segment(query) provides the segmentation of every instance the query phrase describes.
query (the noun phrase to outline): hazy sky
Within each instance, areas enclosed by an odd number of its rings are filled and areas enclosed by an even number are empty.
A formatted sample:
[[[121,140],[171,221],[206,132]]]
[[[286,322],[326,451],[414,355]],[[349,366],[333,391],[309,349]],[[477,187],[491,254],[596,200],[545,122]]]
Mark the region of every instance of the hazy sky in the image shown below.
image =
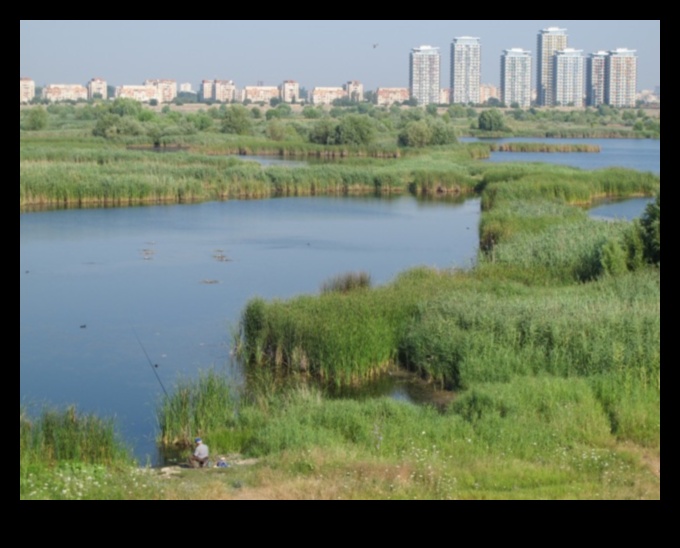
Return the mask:
[[[408,55],[413,47],[424,45],[439,47],[442,57],[441,87],[449,87],[450,46],[452,38],[460,36],[480,37],[482,52],[482,83],[500,85],[500,57],[504,49],[518,47],[530,50],[535,60],[537,32],[541,29],[555,25],[567,30],[569,47],[583,50],[584,54],[623,47],[638,50],[638,89],[651,89],[660,83],[660,20],[442,20],[278,21],[228,20],[206,21],[64,21],[20,20],[20,77],[30,77],[39,85],[54,83],[85,83],[94,76],[104,78],[110,85],[141,84],[145,78],[167,78],[191,83],[195,91],[202,79],[231,79],[239,87],[258,84],[278,85],[285,79],[295,80],[308,89],[318,86],[339,86],[349,80],[360,80],[367,91],[382,87],[408,87]]]

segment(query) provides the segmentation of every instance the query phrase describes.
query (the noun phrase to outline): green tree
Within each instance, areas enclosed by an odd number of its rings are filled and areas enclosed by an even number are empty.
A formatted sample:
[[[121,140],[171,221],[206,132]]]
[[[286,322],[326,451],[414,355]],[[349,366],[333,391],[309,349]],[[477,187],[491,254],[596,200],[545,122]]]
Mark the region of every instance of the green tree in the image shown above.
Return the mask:
[[[655,264],[660,264],[660,191],[654,201],[648,204],[640,221],[642,228],[642,236],[645,248],[645,255],[648,261]]]
[[[432,134],[430,142],[431,145],[442,145],[453,144],[457,142],[457,138],[455,130],[453,126],[444,122],[442,119],[430,121],[429,124]]]
[[[328,145],[336,144],[336,132],[337,124],[328,119],[322,119],[315,123],[309,134],[309,139],[312,143]]]
[[[36,106],[38,107],[31,108],[26,117],[24,125],[25,129],[33,131],[44,129],[47,125],[48,119],[48,114],[45,108],[41,106]]]
[[[398,139],[399,146],[416,147],[423,147],[429,145],[432,139],[432,130],[429,124],[425,120],[410,121],[399,134]]]
[[[141,103],[135,100],[127,98],[117,98],[111,104],[109,108],[110,113],[120,116],[138,116],[138,115],[142,109]]]
[[[436,117],[438,114],[438,109],[436,104],[430,103],[432,104],[428,104],[425,108],[426,113],[430,116]]]
[[[230,134],[247,135],[252,133],[252,125],[250,113],[248,109],[241,105],[233,105],[227,108],[226,108],[223,114],[221,128],[222,132]]]
[[[364,115],[348,115],[343,118],[336,129],[336,141],[338,144],[353,145],[361,145],[365,146],[370,144],[373,140],[375,131],[372,119]]]
[[[495,108],[482,111],[478,118],[478,129],[485,131],[502,131],[506,129],[503,115],[501,111]]]
[[[284,123],[277,119],[272,119],[267,125],[267,136],[271,139],[275,141],[283,141],[286,137],[286,127]]]
[[[303,118],[312,119],[316,119],[322,117],[323,113],[320,109],[310,106],[305,106],[302,111]]]

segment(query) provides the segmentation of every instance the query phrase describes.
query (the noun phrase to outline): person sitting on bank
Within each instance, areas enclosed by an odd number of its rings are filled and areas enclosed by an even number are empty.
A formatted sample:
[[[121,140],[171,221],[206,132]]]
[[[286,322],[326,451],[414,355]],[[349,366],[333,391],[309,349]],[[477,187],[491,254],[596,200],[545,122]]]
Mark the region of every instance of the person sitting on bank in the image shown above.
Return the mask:
[[[190,457],[190,463],[192,467],[203,467],[207,465],[209,458],[209,449],[207,445],[203,443],[201,438],[198,436],[195,440],[195,448],[194,452]]]

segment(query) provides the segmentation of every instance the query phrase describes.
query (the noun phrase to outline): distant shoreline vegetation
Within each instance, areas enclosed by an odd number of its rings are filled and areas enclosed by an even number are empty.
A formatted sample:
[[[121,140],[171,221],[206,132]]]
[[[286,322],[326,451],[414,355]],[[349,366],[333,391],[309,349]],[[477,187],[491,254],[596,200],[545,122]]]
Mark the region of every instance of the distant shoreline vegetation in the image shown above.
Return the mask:
[[[546,143],[458,143],[458,136],[503,137],[531,135],[649,137],[660,135],[660,118],[649,118],[643,110],[602,108],[578,111],[501,109],[472,109],[456,105],[445,108],[377,107],[369,103],[329,108],[306,106],[296,110],[288,105],[222,105],[184,112],[178,106],[154,108],[127,99],[79,105],[57,104],[20,108],[20,208],[120,206],[282,196],[374,194],[463,195],[473,193],[481,178],[474,160],[488,158],[492,151],[596,152],[594,145]],[[264,167],[224,156],[257,154],[309,160],[310,165],[293,169],[279,166]]]

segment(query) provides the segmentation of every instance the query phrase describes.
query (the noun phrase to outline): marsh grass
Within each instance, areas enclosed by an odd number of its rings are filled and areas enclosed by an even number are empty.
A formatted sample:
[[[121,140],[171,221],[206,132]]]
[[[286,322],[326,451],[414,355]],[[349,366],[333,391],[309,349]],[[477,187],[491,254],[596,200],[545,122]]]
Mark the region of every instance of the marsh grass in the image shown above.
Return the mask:
[[[350,272],[343,274],[337,275],[322,283],[321,288],[321,293],[327,293],[334,292],[347,293],[359,289],[371,287],[371,277],[369,273],[365,272]]]
[[[157,418],[159,427],[158,443],[163,447],[187,448],[192,446],[194,437],[204,436],[206,432],[221,427],[225,427],[233,422],[236,410],[236,395],[226,376],[213,369],[199,372],[197,379],[179,379],[171,395],[161,400],[157,407]]]
[[[69,406],[64,410],[45,408],[37,418],[30,417],[26,409],[20,407],[20,462],[29,466],[35,463],[55,463],[59,461],[74,461],[95,464],[113,464],[120,461],[125,461],[128,456],[127,450],[117,436],[113,420],[103,419],[95,415],[78,412],[74,406]]]

